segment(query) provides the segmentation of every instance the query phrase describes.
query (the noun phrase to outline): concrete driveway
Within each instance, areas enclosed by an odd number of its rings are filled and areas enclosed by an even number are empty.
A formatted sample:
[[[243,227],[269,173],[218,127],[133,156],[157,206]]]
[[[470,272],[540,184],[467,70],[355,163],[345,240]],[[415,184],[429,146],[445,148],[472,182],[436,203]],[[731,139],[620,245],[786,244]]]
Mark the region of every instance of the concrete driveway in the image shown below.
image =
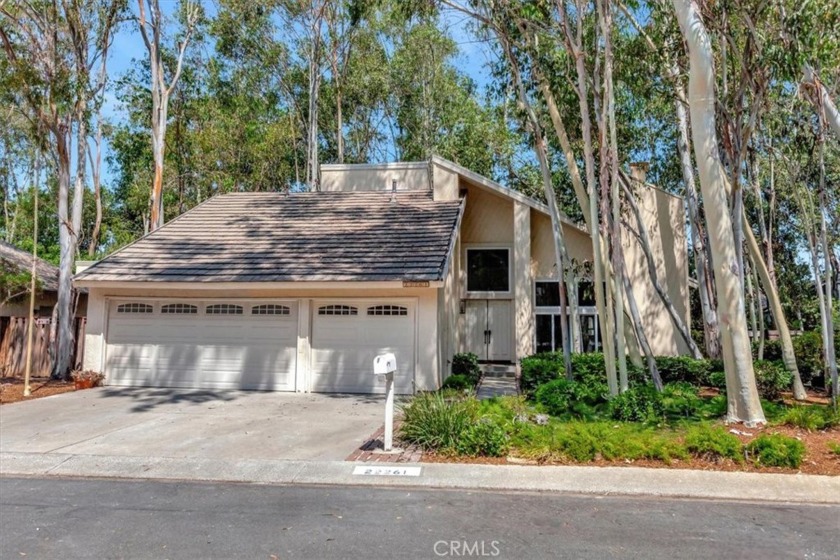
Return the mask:
[[[0,452],[145,457],[217,459],[343,460],[383,424],[384,402],[382,398],[373,396],[227,391],[205,391],[147,388],[113,388],[105,387],[59,395],[0,407]]]

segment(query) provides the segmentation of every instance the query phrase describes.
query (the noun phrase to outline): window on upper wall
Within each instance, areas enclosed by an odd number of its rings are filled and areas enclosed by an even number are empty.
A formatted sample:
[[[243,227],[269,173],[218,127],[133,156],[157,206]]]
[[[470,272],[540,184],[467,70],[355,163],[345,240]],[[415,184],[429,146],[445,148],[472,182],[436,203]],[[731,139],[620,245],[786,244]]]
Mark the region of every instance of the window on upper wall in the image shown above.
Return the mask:
[[[594,282],[584,281],[580,281],[578,284],[578,305],[585,306],[595,306],[596,302],[594,286]]]
[[[535,307],[560,307],[559,283],[555,281],[537,281],[535,284]],[[577,305],[585,307],[594,306],[596,305],[594,289],[594,283],[587,281],[578,281],[578,298]]]
[[[559,284],[558,282],[551,281],[535,282],[535,307],[560,307]]]
[[[505,248],[495,248],[493,249],[467,249],[466,253],[467,261],[467,292],[510,292],[510,250]]]

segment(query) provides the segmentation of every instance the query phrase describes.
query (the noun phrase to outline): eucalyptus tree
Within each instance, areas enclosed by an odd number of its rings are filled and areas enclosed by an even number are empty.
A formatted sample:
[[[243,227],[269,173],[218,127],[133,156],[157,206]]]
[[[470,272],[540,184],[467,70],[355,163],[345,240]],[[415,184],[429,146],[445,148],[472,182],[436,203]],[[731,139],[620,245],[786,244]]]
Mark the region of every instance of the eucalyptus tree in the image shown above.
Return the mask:
[[[147,51],[150,71],[150,88],[152,101],[151,114],[151,136],[154,161],[154,171],[151,189],[151,209],[149,223],[149,228],[152,232],[164,224],[163,201],[163,175],[166,144],[165,140],[168,121],[169,99],[177,85],[183,69],[183,63],[188,45],[201,15],[200,4],[186,0],[181,4],[184,20],[183,34],[178,42],[176,60],[173,68],[169,68],[164,56],[165,50],[164,44],[166,28],[166,21],[158,0],[137,0],[138,10],[137,24]]]
[[[21,112],[32,122],[32,132],[40,148],[48,153],[57,175],[57,212],[60,248],[58,301],[53,314],[57,317],[53,327],[56,340],[52,376],[63,377],[69,373],[74,339],[73,324],[74,314],[72,276],[82,225],[82,213],[85,185],[88,103],[98,89],[90,81],[92,68],[102,57],[121,6],[117,0],[104,4],[92,1],[81,2],[49,2],[0,4],[0,37],[7,59],[5,69],[14,88],[9,94],[21,107]],[[74,208],[70,214],[71,152],[73,131],[77,132],[76,182],[72,200]]]
[[[729,210],[727,181],[718,150],[718,140],[715,113],[715,69],[711,42],[696,0],[673,0],[674,10],[687,46],[689,61],[689,81],[688,92],[693,142],[708,226],[709,239],[712,253],[719,312],[722,320],[721,333],[727,392],[727,420],[742,421],[749,425],[766,423],[757,390],[747,326],[743,287],[741,279],[733,224]]]

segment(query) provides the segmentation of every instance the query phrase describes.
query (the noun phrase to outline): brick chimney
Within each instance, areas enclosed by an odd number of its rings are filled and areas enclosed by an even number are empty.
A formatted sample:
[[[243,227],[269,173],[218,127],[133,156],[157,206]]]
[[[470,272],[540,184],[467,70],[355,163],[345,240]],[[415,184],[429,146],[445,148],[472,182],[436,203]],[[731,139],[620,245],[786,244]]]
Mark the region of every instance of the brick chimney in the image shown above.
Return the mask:
[[[630,174],[633,179],[640,182],[644,184],[646,181],[646,175],[649,168],[649,162],[634,162],[630,164]]]

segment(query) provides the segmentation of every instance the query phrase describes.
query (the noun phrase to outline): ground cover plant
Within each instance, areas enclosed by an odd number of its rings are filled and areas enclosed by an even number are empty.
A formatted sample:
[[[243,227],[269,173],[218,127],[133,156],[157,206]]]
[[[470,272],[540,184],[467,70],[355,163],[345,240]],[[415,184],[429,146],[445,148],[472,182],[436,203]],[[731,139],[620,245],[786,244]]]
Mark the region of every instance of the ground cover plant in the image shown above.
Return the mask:
[[[727,426],[721,421],[726,411],[726,396],[714,387],[719,365],[711,361],[680,357],[656,358],[665,384],[661,392],[656,390],[641,370],[631,370],[629,389],[610,399],[602,354],[583,354],[572,357],[574,380],[566,379],[560,353],[534,355],[522,361],[522,396],[477,400],[472,392],[453,385],[457,389],[419,395],[404,406],[401,438],[447,460],[508,460],[541,463],[562,463],[671,465],[742,470],[804,469],[825,474],[840,474],[840,415],[824,403],[791,403],[782,398],[790,383],[790,375],[775,361],[756,361],[757,378],[768,423],[764,428],[748,429],[741,425]]]

